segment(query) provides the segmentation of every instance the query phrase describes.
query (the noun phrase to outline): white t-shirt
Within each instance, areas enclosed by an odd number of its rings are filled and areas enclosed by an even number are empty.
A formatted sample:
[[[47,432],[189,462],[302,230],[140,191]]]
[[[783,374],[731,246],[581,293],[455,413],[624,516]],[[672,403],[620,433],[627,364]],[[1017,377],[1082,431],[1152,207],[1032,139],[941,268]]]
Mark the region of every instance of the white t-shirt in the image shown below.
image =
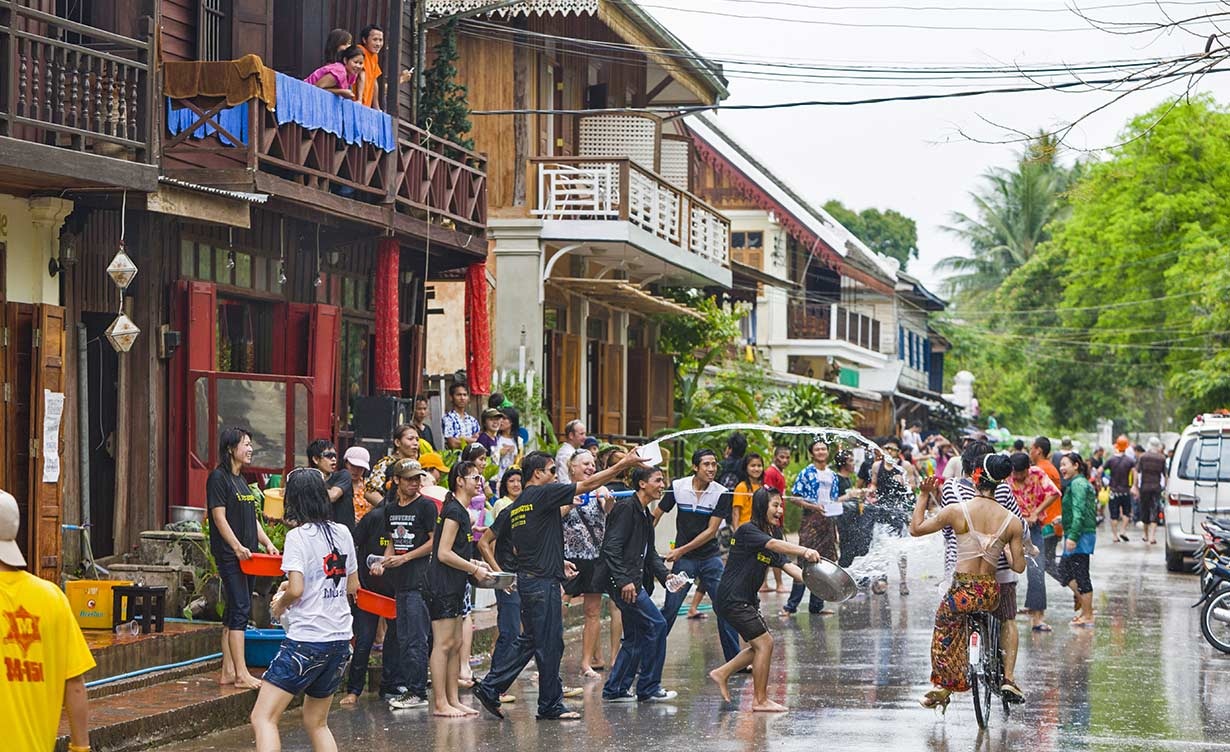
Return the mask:
[[[564,442],[558,449],[555,457],[556,463],[556,480],[561,483],[571,483],[568,467],[568,462],[578,450],[568,442]]]
[[[304,578],[304,593],[288,607],[284,618],[289,639],[304,642],[330,642],[350,639],[352,635],[352,615],[347,593],[347,578],[359,569],[352,537],[347,528],[337,523],[328,523],[327,527],[313,522],[293,529],[286,535],[282,564],[283,572],[301,572]]]

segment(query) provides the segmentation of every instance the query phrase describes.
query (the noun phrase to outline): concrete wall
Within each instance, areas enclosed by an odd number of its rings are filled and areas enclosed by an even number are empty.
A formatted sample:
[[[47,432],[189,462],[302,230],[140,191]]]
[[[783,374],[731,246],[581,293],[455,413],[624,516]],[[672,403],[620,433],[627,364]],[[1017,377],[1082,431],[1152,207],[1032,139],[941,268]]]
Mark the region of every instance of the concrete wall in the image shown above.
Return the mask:
[[[0,193],[0,241],[7,245],[5,268],[5,297],[8,302],[61,304],[59,279],[48,275],[48,262],[59,255],[59,231],[64,218],[72,209],[72,202],[56,198],[26,199]]]
[[[427,321],[427,343],[425,357],[425,368],[429,374],[453,373],[466,367],[465,326],[465,281],[430,282],[427,287],[434,292],[434,297],[428,300],[428,311],[444,310],[442,314],[431,313]]]

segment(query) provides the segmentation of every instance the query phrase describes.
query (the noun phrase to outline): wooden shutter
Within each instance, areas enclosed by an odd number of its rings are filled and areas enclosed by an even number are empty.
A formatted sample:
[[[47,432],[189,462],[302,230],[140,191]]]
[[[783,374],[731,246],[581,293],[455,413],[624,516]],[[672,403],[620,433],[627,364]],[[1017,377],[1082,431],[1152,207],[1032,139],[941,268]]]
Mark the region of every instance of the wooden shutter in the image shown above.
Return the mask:
[[[311,346],[309,335],[313,313],[314,304],[298,303],[280,303],[274,306],[274,329],[277,335],[274,345],[272,362],[273,372],[282,375],[295,375],[304,376],[311,375],[311,365],[309,361]]]
[[[272,20],[273,0],[235,0],[232,4],[231,33],[231,58],[239,58],[248,54],[256,54],[264,60],[271,60],[273,47],[272,40]]]
[[[66,468],[61,464],[59,482],[43,483],[44,441],[43,423],[45,414],[44,390],[63,395],[65,388],[64,380],[65,308],[41,304],[37,309],[30,400],[31,429],[30,486],[31,491],[32,555],[27,560],[30,568],[42,578],[55,582],[59,582],[61,551],[61,486]],[[63,431],[61,426],[54,451],[60,456],[63,441]]]
[[[341,317],[339,308],[328,305],[313,305],[311,330],[312,334],[310,362],[311,374],[315,381],[312,397],[311,423],[309,433],[309,438],[336,438],[336,426],[334,406],[334,390],[337,383],[338,357]],[[305,448],[295,447],[296,453],[300,453]]]
[[[668,355],[655,353],[650,355],[649,430],[650,435],[673,424],[674,420],[674,383],[675,365],[673,359]]]
[[[217,427],[209,424],[198,429],[206,439],[201,446],[196,446],[197,426],[197,386],[187,371],[212,371],[216,369],[217,296],[215,284],[191,281],[185,284],[186,306],[185,335],[186,367],[182,393],[184,422],[169,424],[169,435],[182,434],[184,452],[176,456],[184,461],[186,470],[182,492],[185,500],[199,500],[199,506],[204,506],[205,488],[208,475],[213,466]],[[190,426],[188,431],[181,430],[184,425]]]
[[[563,354],[560,387],[561,410],[559,415],[555,416],[558,423],[558,430],[562,432],[563,425],[570,421],[581,417],[580,395],[580,380],[582,376],[582,355],[583,341],[581,336],[576,334],[562,333]]]
[[[600,433],[608,435],[622,434],[623,399],[624,369],[623,348],[618,345],[603,343],[600,347],[602,354],[601,360],[602,370],[600,374],[601,384],[599,406]]]
[[[35,327],[36,306],[23,303],[8,303],[5,307],[5,321],[4,328],[6,385],[4,396],[4,411],[6,415],[8,452],[3,459],[6,470],[6,489],[16,498],[24,537],[19,537],[19,545],[33,572],[38,570],[33,558],[35,527],[30,485],[31,411],[33,334]]]
[[[649,350],[642,348],[629,348],[627,355],[627,420],[626,431],[631,436],[649,436],[649,397],[650,375],[649,371],[650,355]]]

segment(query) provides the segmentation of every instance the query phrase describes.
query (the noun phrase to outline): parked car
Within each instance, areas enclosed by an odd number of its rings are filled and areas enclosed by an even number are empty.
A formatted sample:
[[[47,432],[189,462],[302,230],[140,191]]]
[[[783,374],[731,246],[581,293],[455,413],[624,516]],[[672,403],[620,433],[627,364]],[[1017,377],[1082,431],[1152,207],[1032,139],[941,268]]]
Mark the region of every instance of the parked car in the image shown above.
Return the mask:
[[[1184,559],[1195,554],[1202,542],[1201,522],[1208,516],[1230,516],[1230,415],[1218,413],[1198,415],[1182,433],[1175,447],[1168,474],[1165,492],[1166,507],[1165,522],[1165,551],[1167,570],[1184,571]]]

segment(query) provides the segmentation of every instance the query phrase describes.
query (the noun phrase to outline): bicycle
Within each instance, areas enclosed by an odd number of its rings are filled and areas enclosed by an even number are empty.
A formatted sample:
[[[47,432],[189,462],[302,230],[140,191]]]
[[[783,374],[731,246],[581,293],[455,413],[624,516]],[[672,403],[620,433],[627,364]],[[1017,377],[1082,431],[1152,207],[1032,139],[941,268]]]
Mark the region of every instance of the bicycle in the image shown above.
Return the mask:
[[[990,721],[992,693],[1000,697],[1005,716],[1010,715],[1010,700],[1001,690],[1004,682],[1003,669],[1003,654],[1000,644],[1000,620],[987,611],[969,614],[969,681],[974,703],[975,713],[979,727],[985,729]]]

